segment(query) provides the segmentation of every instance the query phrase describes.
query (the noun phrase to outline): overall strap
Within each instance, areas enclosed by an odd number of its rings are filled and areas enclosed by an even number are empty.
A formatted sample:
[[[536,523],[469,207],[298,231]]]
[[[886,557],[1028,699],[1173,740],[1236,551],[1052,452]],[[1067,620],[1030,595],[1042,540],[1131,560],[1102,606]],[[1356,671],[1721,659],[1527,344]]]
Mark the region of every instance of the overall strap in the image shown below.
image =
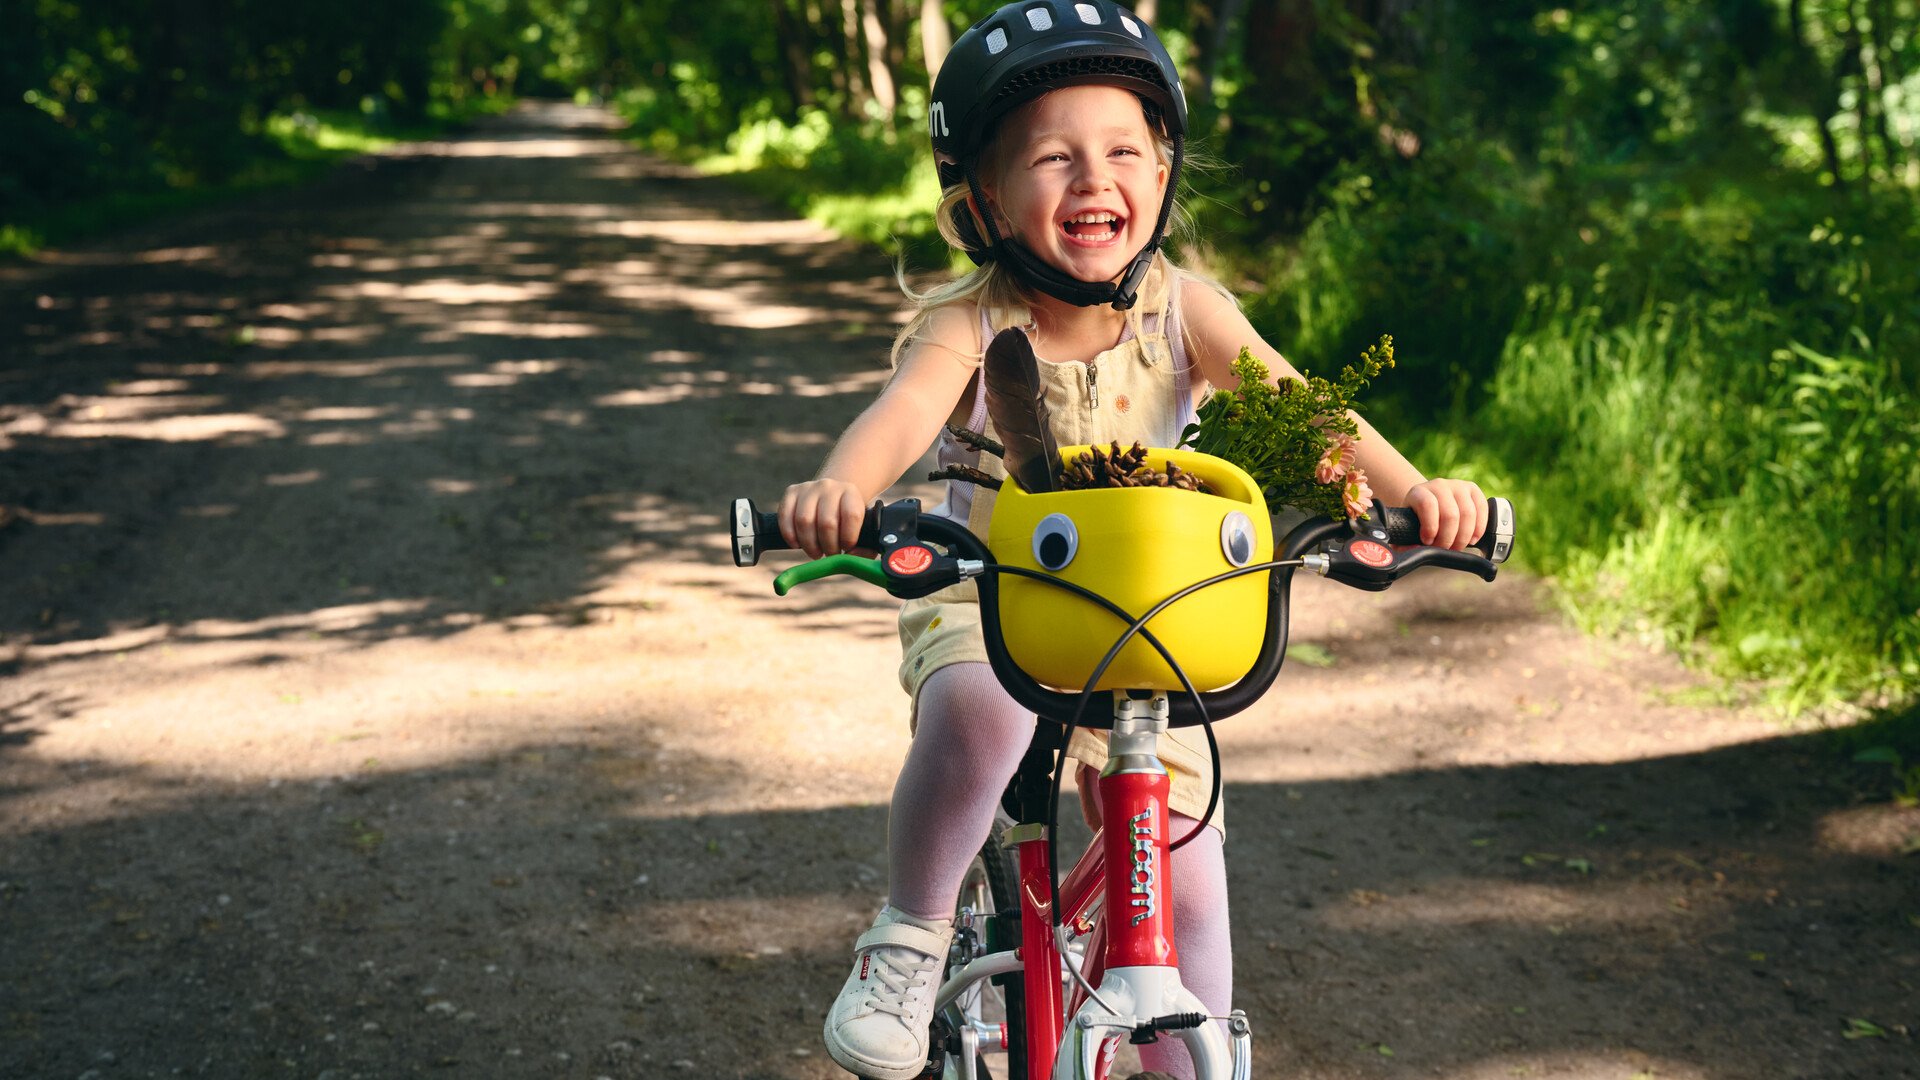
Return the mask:
[[[977,432],[984,432],[987,419],[987,395],[984,377],[984,365],[976,369],[974,380],[976,388],[973,408],[967,425],[968,429]],[[985,305],[980,305],[980,351],[982,358],[994,334],[991,324],[989,312]]]
[[[1172,359],[1175,400],[1180,403],[1172,445],[1177,442],[1179,434],[1189,425],[1197,422],[1197,413],[1193,403],[1193,366],[1185,342],[1179,302],[1181,283],[1176,279],[1170,288],[1171,296],[1166,310],[1165,335]]]

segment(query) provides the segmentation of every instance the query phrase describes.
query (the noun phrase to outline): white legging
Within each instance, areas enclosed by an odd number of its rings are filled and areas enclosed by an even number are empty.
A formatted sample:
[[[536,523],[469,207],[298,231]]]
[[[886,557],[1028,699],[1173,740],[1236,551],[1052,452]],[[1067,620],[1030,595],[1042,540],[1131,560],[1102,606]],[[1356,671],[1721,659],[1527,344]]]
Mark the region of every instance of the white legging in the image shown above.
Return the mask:
[[[1000,795],[1023,757],[1036,719],[1005,692],[986,663],[960,663],[941,668],[923,683],[917,706],[917,731],[893,793],[889,822],[889,904],[911,915],[935,921],[952,918],[957,894],[968,865],[988,837]],[[1226,884],[1221,833],[1210,828],[1173,854],[1170,870],[1176,948],[1180,954],[1182,980],[1215,1016],[1225,1016],[1230,1007],[1232,979]],[[1140,1047],[1143,1067],[1190,1080],[1194,1072],[1183,1045],[1174,1036]],[[1177,839],[1195,828],[1195,819],[1171,812],[1170,833]]]

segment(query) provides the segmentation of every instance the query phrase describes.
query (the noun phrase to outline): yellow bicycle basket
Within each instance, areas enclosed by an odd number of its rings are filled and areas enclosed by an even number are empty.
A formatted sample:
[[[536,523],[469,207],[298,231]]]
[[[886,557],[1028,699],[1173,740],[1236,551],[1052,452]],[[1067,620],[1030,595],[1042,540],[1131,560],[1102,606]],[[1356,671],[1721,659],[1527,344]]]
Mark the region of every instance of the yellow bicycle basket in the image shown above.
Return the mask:
[[[1036,570],[1095,591],[1136,617],[1181,589],[1216,574],[1272,559],[1271,522],[1259,488],[1243,470],[1220,458],[1185,450],[1151,449],[1145,463],[1163,471],[1169,462],[1201,478],[1215,494],[1160,487],[1108,488],[1033,494],[1008,478],[997,497],[989,525],[988,543],[1001,563]],[[1016,575],[1000,578],[1000,621],[1005,644],[1013,660],[1038,682],[1062,689],[1080,689],[1125,627],[1115,615],[1070,592]],[[1243,678],[1257,657],[1267,614],[1268,575],[1253,573],[1206,587],[1176,602],[1147,624],[1201,691],[1217,690]],[[1098,689],[1181,689],[1180,682],[1152,646],[1136,636],[1097,682]],[[1065,462],[1090,448],[1073,445],[1061,451]]]

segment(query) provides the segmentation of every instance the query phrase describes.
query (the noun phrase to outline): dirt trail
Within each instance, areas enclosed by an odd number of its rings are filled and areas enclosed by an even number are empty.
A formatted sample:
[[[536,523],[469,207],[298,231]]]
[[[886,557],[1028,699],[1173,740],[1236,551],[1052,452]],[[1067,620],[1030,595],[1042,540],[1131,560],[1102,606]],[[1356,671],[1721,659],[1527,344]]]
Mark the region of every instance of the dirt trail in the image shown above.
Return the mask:
[[[206,1076],[830,1077],[817,1026],[884,881],[884,800],[906,743],[890,600],[843,582],[777,601],[765,572],[733,569],[718,538],[724,501],[802,476],[881,383],[883,347],[899,313],[885,260],[628,146],[595,110],[535,105],[462,136],[365,160],[321,185],[0,271],[0,1078]],[[1384,597],[1303,584],[1294,625],[1329,666],[1294,665],[1265,705],[1225,726],[1239,1001],[1254,1016],[1259,1075],[1666,1078],[1920,1077],[1920,863],[1896,853],[1920,822],[1815,744],[1748,715],[1681,704],[1694,681],[1661,656],[1585,641],[1540,611],[1538,587],[1511,573],[1496,585],[1418,577]],[[1851,1018],[1879,1024],[1886,1037],[1844,1038]]]

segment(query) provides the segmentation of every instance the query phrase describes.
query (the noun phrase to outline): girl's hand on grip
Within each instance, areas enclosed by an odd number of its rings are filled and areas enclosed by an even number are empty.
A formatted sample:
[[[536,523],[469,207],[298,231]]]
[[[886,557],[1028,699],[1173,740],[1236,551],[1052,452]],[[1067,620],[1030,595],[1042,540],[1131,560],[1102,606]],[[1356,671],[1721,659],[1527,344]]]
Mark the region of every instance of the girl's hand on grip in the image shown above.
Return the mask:
[[[1406,504],[1419,517],[1422,543],[1456,550],[1460,550],[1479,539],[1487,525],[1489,516],[1487,499],[1475,483],[1460,480],[1433,479],[1414,486],[1407,494]]]
[[[790,486],[783,495],[778,513],[781,531],[787,543],[802,550],[813,560],[848,551],[858,539],[865,511],[864,496],[853,484],[833,479],[819,479]]]

